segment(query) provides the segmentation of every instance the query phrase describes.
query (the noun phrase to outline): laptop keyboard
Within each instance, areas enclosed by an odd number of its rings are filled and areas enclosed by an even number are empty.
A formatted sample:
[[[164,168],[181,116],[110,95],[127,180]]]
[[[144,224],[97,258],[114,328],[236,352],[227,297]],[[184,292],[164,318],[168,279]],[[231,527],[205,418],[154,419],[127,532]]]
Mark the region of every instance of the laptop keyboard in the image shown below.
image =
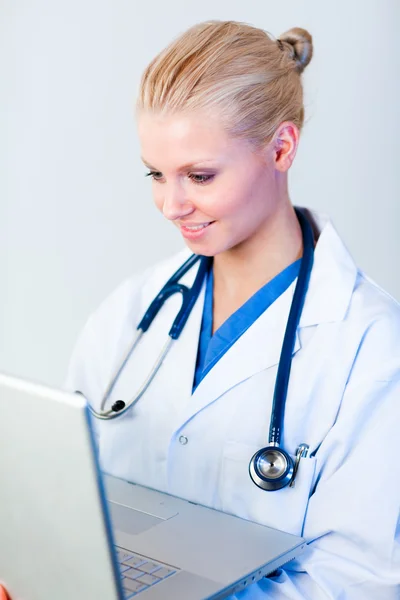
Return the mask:
[[[126,550],[116,546],[117,561],[119,565],[122,581],[122,585],[126,600],[132,598],[153,585],[159,583],[170,576],[178,572],[179,569],[170,566]]]

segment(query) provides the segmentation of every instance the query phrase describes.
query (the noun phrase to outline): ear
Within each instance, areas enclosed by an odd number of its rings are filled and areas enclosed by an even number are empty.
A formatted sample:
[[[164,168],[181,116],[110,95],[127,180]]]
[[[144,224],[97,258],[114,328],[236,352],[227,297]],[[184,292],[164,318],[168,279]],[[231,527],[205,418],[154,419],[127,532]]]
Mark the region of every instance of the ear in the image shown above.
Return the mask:
[[[272,153],[272,157],[275,169],[283,173],[288,171],[291,166],[296,155],[299,141],[299,130],[297,126],[291,122],[283,122],[278,127],[271,142]]]

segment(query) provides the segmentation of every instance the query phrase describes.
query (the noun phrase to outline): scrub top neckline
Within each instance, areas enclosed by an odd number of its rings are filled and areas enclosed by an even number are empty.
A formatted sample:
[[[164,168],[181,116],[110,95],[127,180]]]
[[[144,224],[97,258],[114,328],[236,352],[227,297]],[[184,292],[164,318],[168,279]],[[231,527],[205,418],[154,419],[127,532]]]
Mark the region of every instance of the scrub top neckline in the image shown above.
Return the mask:
[[[213,268],[211,267],[206,278],[206,287],[196,366],[192,394],[201,381],[229,349],[259,317],[266,310],[284,293],[297,277],[300,269],[301,260],[300,258],[282,271],[256,292],[216,330],[212,336],[213,292],[214,283]]]

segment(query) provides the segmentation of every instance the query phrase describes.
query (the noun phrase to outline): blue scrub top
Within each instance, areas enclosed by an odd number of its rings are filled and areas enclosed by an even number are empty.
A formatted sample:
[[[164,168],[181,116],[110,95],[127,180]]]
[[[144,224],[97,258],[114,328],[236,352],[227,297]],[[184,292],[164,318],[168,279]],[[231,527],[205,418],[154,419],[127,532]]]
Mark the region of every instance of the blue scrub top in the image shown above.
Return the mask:
[[[298,276],[301,258],[286,268],[260,289],[223,323],[212,336],[213,292],[213,269],[208,270],[205,297],[195,373],[192,394],[201,381],[226,352],[257,319],[278,297],[282,295]]]

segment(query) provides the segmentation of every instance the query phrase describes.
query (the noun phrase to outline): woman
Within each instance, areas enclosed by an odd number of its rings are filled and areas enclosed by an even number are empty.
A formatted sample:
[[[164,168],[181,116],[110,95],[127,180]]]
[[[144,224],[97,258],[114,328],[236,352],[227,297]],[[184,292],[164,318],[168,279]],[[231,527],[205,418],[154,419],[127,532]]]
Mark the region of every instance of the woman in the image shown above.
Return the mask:
[[[143,75],[137,110],[142,157],[151,178],[156,206],[181,232],[188,249],[127,281],[103,303],[89,320],[75,350],[69,372],[67,388],[81,391],[98,412],[114,373],[133,341],[135,330],[150,303],[171,276],[192,253],[212,258],[200,294],[178,341],[171,348],[155,378],[135,406],[113,421],[96,420],[100,459],[105,472],[302,536],[310,542],[307,551],[297,560],[236,596],[250,599],[366,599],[393,600],[400,595],[399,543],[396,537],[400,499],[400,462],[397,457],[397,422],[400,415],[400,306],[358,270],[328,218],[306,211],[294,211],[288,192],[288,172],[295,157],[304,116],[301,73],[312,57],[312,36],[297,27],[274,41],[265,32],[241,23],[212,21],[192,27],[153,60]],[[285,408],[282,446],[293,458],[301,442],[308,445],[308,454],[301,459],[295,483],[269,493],[254,483],[249,475],[248,463],[257,450],[267,445],[273,394],[284,334],[303,253],[302,214],[313,229],[314,262],[294,345],[289,386]],[[162,349],[181,302],[177,294],[168,300],[130,357],[106,401],[106,409],[119,399],[129,400],[141,386]],[[195,265],[180,281],[191,287],[198,269]]]

